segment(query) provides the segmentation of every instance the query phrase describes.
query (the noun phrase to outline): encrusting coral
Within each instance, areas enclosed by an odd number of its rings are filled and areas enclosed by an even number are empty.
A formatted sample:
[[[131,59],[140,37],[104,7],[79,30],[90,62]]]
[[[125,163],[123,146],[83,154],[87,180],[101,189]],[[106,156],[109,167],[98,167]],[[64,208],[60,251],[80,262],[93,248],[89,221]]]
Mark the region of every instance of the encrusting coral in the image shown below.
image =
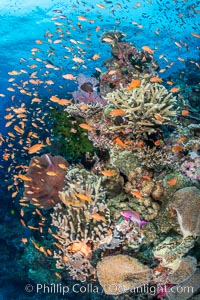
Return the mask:
[[[175,287],[173,287],[173,290],[169,290],[167,293],[167,296],[169,300],[184,300],[191,299],[191,296],[197,292],[199,290],[200,286],[200,271],[198,268],[195,273],[190,277],[182,283],[181,283]],[[194,299],[196,299],[195,297]]]

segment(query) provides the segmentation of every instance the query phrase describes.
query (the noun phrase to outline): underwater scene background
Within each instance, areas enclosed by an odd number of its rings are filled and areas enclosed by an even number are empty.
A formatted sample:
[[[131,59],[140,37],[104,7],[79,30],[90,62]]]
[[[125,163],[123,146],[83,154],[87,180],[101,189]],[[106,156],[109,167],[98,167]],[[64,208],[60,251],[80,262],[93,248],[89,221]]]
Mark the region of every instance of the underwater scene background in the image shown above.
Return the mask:
[[[169,299],[173,300],[200,299],[200,123],[200,85],[200,42],[200,10],[199,1],[176,0],[170,1],[158,0],[126,1],[93,0],[59,1],[55,0],[35,1],[27,0],[21,1],[1,0],[0,7],[0,159],[0,299],[39,299],[122,300]]]

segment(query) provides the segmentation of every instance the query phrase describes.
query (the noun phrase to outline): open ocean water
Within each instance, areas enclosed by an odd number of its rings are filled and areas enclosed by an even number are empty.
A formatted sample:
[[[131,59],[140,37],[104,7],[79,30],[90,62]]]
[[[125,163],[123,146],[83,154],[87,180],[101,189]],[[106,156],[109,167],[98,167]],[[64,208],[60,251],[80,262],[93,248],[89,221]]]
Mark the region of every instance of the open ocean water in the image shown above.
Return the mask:
[[[107,0],[63,1],[53,0],[31,1],[0,0],[0,190],[0,300],[44,299],[123,300],[169,299],[173,300],[200,299],[200,122],[200,2],[190,0],[123,0],[111,1]]]

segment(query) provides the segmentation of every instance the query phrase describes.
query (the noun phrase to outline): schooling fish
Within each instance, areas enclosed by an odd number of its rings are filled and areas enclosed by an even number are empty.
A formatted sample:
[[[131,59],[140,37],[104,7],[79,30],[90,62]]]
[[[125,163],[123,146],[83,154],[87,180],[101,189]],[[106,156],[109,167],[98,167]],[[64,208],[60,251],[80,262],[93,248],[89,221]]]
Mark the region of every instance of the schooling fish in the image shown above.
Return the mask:
[[[125,219],[126,221],[131,220],[132,222],[136,222],[138,225],[140,229],[142,225],[147,224],[149,223],[140,219],[142,218],[140,216],[136,211],[132,210],[123,210],[122,209],[121,214]]]

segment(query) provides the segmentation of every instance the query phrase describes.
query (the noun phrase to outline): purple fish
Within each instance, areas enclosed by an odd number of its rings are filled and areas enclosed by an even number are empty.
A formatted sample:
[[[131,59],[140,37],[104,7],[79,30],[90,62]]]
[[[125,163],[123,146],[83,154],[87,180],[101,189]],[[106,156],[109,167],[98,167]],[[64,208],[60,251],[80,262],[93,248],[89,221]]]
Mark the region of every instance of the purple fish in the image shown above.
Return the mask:
[[[126,221],[131,220],[132,222],[136,222],[138,225],[140,229],[142,225],[150,223],[142,220],[141,219],[140,215],[135,211],[133,210],[123,210],[122,212],[121,210],[121,214],[125,219]]]

